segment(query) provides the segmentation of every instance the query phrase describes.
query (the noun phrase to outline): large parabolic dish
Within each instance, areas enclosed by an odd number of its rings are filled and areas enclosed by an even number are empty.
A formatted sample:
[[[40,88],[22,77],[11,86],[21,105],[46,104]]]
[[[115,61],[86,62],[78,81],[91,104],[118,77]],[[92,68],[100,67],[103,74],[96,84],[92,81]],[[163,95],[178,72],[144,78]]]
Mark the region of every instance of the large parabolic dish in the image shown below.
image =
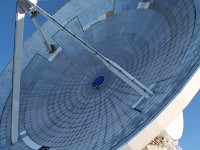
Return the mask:
[[[138,8],[139,0],[71,0],[53,15],[59,22],[93,47],[103,55],[117,63],[142,83],[151,89],[154,93],[150,98],[145,99],[132,88],[114,74],[99,60],[93,55],[87,51],[68,35],[65,31],[58,28],[52,22],[48,21],[41,26],[42,30],[47,38],[50,42],[60,46],[62,49],[54,59],[50,56],[41,40],[37,31],[25,42],[23,47],[22,74],[20,98],[19,132],[19,141],[12,146],[10,141],[11,131],[11,123],[12,59],[8,64],[0,75],[0,149],[5,150],[27,150],[31,149],[22,140],[24,131],[31,140],[52,150],[102,150],[117,149],[133,138],[137,135],[163,112],[187,84],[198,69],[200,62],[200,0],[164,0],[146,1],[151,2],[149,6]],[[136,106],[132,108],[139,100],[142,100]],[[99,87],[93,86],[95,84],[99,85]]]

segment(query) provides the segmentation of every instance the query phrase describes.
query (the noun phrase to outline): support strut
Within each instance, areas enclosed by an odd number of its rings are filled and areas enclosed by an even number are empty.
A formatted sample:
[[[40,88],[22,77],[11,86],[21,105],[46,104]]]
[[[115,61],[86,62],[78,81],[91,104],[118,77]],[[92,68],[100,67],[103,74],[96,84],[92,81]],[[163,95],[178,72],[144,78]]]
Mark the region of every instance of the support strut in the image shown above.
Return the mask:
[[[41,30],[39,25],[35,17],[35,13],[29,13],[31,19],[35,26],[37,30],[45,45],[49,52],[50,53],[54,52],[53,51],[53,48],[52,47],[47,41],[44,35]]]
[[[21,67],[22,49],[23,38],[24,20],[25,14],[19,12],[20,7],[17,5],[16,19],[15,26],[15,37],[14,50],[13,65],[13,69],[12,88],[12,113],[11,132],[11,138],[12,144],[16,143],[18,140],[18,133],[19,115],[19,109],[20,91],[21,72]]]

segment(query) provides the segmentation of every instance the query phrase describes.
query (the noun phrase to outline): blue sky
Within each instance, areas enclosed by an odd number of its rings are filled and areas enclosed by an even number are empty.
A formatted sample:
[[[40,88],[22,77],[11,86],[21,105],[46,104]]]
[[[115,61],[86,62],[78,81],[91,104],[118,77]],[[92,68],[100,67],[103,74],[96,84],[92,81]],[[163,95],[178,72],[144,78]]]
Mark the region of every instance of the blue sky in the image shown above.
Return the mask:
[[[180,144],[183,148],[183,150],[200,150],[200,143],[199,145],[200,139],[200,116],[199,118],[200,110],[200,93],[199,91],[195,97],[194,97],[192,101],[189,105],[184,111],[184,118],[185,122],[184,126],[184,130],[182,138],[180,141]]]
[[[1,72],[12,56],[14,45],[14,35],[15,13],[15,0],[6,0],[1,3],[0,15],[1,19],[0,26],[0,72]],[[198,93],[190,104],[184,111],[184,118],[185,122],[184,126],[184,132],[181,140],[180,141],[180,145],[182,146],[183,150],[200,150],[200,116],[199,118],[200,112],[200,92],[198,92]],[[42,0],[37,4],[40,6],[49,13],[52,14],[68,1],[69,0],[48,0],[48,3],[46,0]],[[25,40],[35,31],[35,28],[33,24],[30,20],[28,14],[25,21],[24,41]],[[41,24],[46,20],[41,17],[38,18],[40,24]]]

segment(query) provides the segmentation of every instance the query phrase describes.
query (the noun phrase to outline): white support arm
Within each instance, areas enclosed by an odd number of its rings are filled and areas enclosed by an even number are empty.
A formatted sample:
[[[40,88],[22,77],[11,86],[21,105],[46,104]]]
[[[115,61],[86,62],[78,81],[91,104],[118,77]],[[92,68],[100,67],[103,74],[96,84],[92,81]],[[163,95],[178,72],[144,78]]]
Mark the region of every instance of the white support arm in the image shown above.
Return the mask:
[[[78,43],[87,49],[90,53],[94,54],[97,58],[103,61],[103,62],[108,68],[110,70],[116,75],[129,85],[139,93],[146,98],[149,98],[153,93],[150,89],[145,86],[140,82],[136,79],[130,74],[117,64],[114,62],[110,60],[102,55],[92,47],[88,44],[73,33],[62,25],[56,20],[51,16],[39,7],[36,4],[34,8],[35,9],[45,17],[49,20],[53,22],[55,24],[61,29],[65,30],[69,35],[72,38]]]
[[[105,65],[106,65],[109,70],[111,70],[111,71],[125,82],[134,89],[140,94],[146,98],[150,98],[153,93],[150,89],[146,87],[140,82],[129,73],[117,64],[111,60],[107,59],[107,61],[103,60],[102,60]]]
[[[18,129],[19,111],[19,107],[20,89],[21,71],[21,62],[22,52],[23,36],[24,24],[24,20],[25,14],[23,13],[19,13],[19,8],[17,4],[16,20],[15,27],[15,40],[14,51],[13,70],[13,84],[12,103],[12,115],[11,134],[11,138],[12,144],[15,144],[18,140]]]
[[[49,52],[52,52],[52,47],[51,46],[47,41],[41,30],[39,25],[37,21],[34,16],[32,17],[31,18],[31,19],[35,26],[37,30],[45,45]],[[31,13],[28,14],[31,16]]]

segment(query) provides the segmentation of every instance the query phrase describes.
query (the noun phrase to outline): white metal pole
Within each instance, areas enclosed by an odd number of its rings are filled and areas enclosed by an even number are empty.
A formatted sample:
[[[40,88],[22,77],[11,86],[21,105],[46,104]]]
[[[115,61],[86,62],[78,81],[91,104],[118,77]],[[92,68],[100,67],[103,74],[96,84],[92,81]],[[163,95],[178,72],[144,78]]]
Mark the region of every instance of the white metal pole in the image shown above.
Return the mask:
[[[19,13],[19,9],[17,4],[16,20],[15,27],[15,40],[14,49],[13,68],[13,84],[12,103],[12,114],[11,133],[11,138],[12,144],[15,144],[18,140],[18,134],[19,108],[20,89],[21,73],[21,62],[22,52],[23,36],[24,24],[24,20],[25,14],[23,13]]]

